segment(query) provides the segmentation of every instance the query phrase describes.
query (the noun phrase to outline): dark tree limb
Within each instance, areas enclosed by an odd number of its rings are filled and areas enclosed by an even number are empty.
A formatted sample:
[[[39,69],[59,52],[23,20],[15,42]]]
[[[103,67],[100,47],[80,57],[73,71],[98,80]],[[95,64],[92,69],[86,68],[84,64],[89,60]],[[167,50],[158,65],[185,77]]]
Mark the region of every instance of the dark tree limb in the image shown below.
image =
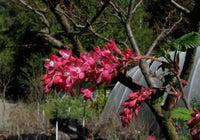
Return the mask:
[[[79,34],[81,34],[85,32],[85,30],[87,30],[96,20],[101,14],[109,4],[110,0],[105,0],[101,8],[100,7],[100,11],[99,9],[94,16],[88,21],[87,22],[85,26],[80,32]]]
[[[125,75],[121,72],[112,80],[117,81],[118,81],[129,88],[134,91],[135,90],[140,90],[142,87],[142,85],[141,85],[134,80],[132,78]]]

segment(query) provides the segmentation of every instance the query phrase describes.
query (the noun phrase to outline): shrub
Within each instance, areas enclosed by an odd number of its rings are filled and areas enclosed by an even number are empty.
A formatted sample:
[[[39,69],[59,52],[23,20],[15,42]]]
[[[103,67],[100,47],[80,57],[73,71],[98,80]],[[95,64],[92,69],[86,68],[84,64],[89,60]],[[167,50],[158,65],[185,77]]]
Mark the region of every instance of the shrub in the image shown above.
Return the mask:
[[[51,117],[52,118],[56,117],[61,118],[70,118],[77,119],[82,122],[84,114],[84,108],[85,110],[85,117],[86,121],[87,121],[91,120],[95,113],[96,113],[92,107],[91,108],[91,103],[87,101],[83,101],[81,98],[76,96],[74,97],[69,96],[62,93],[59,93],[55,94],[47,95],[46,98],[47,98],[44,107],[45,105],[45,112],[49,113]]]

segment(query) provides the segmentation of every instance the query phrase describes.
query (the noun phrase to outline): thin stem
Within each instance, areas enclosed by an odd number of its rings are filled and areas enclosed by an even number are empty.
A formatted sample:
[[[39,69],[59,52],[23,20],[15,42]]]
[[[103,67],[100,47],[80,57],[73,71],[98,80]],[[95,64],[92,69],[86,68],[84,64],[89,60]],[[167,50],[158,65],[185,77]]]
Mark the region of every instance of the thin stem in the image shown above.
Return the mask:
[[[135,58],[136,59],[151,59],[158,62],[163,63],[163,61],[157,58],[149,56],[143,56],[141,55]]]
[[[182,98],[185,105],[187,109],[190,109],[190,105],[187,100],[186,95],[184,91],[183,85],[182,84],[181,79],[179,75],[176,76],[176,77],[178,81],[178,85],[179,84],[182,95]]]

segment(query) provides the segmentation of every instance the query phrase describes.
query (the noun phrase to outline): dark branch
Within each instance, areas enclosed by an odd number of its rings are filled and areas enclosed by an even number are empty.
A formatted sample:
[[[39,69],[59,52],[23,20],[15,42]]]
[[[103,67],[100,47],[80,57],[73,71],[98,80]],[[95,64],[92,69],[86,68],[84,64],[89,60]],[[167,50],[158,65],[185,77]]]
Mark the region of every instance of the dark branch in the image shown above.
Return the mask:
[[[140,85],[130,77],[125,76],[124,74],[120,72],[117,76],[118,77],[116,77],[112,80],[117,81],[118,81],[132,90],[140,90],[142,86]]]
[[[101,8],[90,21],[88,21],[83,29],[82,31],[81,29],[81,33],[85,32],[86,28],[87,30],[89,26],[92,25],[101,14],[105,9],[108,5],[110,1],[111,0],[105,0],[104,3]]]

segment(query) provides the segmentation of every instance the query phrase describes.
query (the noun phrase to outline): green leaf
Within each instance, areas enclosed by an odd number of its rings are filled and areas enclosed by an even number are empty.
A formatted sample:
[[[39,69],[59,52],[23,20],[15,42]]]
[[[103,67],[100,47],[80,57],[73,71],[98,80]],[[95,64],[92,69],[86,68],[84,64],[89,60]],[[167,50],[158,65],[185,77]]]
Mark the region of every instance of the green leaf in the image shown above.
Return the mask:
[[[191,119],[190,114],[193,113],[192,109],[189,110],[183,107],[179,107],[174,109],[171,111],[171,117],[175,119],[180,120],[186,121]]]
[[[196,32],[192,32],[187,34],[186,34],[180,37],[171,43],[171,46],[175,49],[181,51],[185,51],[187,49],[191,48],[195,48],[199,46],[200,46],[200,33]]]

